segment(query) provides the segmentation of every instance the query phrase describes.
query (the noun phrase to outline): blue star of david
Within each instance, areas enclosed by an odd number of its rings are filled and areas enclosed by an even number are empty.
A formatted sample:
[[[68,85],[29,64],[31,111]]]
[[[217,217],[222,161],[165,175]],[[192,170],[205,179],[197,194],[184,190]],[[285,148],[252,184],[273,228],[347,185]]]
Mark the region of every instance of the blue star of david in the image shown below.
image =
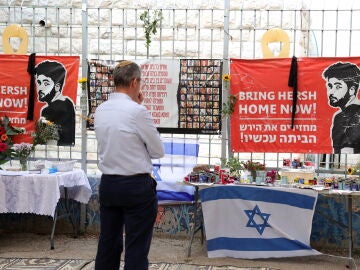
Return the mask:
[[[249,219],[247,223],[246,227],[252,227],[256,228],[256,229],[260,235],[262,235],[266,227],[272,227],[268,224],[268,220],[270,216],[270,214],[264,213],[261,212],[258,206],[259,205],[256,205],[253,210],[244,210]],[[263,221],[263,223],[261,224],[257,224],[254,219],[255,215],[258,215]]]
[[[152,173],[156,181],[162,181],[161,176],[159,174],[160,166],[162,165],[158,164],[153,164],[153,168]]]

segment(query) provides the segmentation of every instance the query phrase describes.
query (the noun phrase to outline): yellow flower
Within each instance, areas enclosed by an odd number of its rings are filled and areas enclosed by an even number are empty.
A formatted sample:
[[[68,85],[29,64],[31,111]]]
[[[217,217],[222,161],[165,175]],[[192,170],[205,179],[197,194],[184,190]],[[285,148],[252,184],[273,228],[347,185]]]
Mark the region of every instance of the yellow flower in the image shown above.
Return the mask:
[[[78,79],[78,82],[81,83],[86,83],[87,82],[87,78],[85,77]]]
[[[222,79],[225,81],[230,81],[231,79],[231,78],[230,74],[223,74]]]
[[[347,174],[351,175],[357,171],[353,168],[351,167],[350,167],[347,169]]]
[[[50,121],[43,117],[41,117],[36,121],[35,126],[35,131],[33,135],[33,137],[34,145],[41,144],[45,144],[50,140],[59,140],[59,129],[60,127],[56,124],[54,122]]]

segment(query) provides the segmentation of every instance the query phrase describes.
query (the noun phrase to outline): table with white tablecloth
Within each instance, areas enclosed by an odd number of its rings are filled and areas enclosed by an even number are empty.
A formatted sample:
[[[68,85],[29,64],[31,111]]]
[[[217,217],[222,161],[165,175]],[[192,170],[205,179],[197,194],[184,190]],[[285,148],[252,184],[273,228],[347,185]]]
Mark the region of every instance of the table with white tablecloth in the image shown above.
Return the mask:
[[[58,172],[50,174],[46,174],[32,173],[28,171],[22,172],[16,172],[0,171],[0,213],[15,213],[22,214],[26,213],[50,216],[53,218],[53,228],[51,236],[51,248],[53,248],[53,235],[58,215],[57,208],[61,197],[64,197],[66,200],[71,199],[84,204],[88,203],[92,193],[88,179],[84,171],[80,169],[76,169],[66,172]]]

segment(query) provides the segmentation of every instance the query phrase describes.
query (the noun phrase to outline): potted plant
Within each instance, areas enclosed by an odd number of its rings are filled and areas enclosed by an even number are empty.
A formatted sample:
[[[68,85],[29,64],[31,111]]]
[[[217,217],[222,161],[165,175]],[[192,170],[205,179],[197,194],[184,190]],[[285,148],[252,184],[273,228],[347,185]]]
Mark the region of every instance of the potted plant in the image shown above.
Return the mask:
[[[242,170],[244,170],[243,161],[242,163],[238,157],[230,157],[229,159],[223,158],[221,160],[224,167],[230,169],[230,176],[239,177],[241,173]]]
[[[41,144],[48,144],[51,142],[55,142],[55,145],[59,138],[59,126],[50,121],[43,117],[41,117],[36,121],[35,126],[35,132],[33,135],[33,139],[34,145]]]
[[[255,180],[257,175],[258,176],[265,178],[265,168],[266,170],[265,164],[259,162],[251,161],[253,160],[249,160],[245,162],[243,162],[243,164],[244,168],[249,171],[250,171],[251,175],[254,181]]]

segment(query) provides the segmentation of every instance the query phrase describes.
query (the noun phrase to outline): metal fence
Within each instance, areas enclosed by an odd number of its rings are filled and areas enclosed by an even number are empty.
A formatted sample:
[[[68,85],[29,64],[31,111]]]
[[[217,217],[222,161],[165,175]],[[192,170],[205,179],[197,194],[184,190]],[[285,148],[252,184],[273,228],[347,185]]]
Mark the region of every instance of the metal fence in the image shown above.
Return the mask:
[[[52,6],[44,6],[38,1],[36,5],[25,2],[10,1],[7,5],[0,6],[0,32],[10,23],[20,24],[30,35],[28,52],[47,55],[78,55],[82,57],[80,74],[86,74],[86,59],[116,60],[127,59],[164,59],[199,58],[224,59],[224,73],[228,70],[229,58],[262,58],[261,38],[268,29],[275,27],[282,28],[290,37],[291,48],[290,56],[351,56],[360,55],[360,13],[360,9],[335,10],[311,10],[303,7],[296,9],[232,8],[227,0],[223,8],[167,8],[161,9],[163,15],[157,34],[153,36],[148,56],[144,45],[145,41],[142,22],[139,18],[144,11],[153,12],[152,8],[123,8],[115,7],[114,3],[105,7],[89,7],[85,1],[76,5]],[[97,173],[97,150],[94,132],[85,129],[85,121],[87,112],[87,97],[78,87],[76,141],[75,147],[38,146],[33,158],[56,159],[77,159],[90,175]],[[215,164],[220,162],[220,158],[231,154],[228,148],[229,142],[227,120],[223,119],[223,132],[218,135],[190,135],[162,134],[163,137],[196,138],[200,144],[198,163]],[[303,160],[310,159],[316,162],[318,168],[327,172],[343,172],[347,165],[359,162],[359,155],[324,155],[320,153],[315,155],[301,155]],[[292,158],[295,153],[233,153],[244,160],[251,159],[264,161],[268,167],[281,168],[283,158]],[[274,51],[280,50],[281,44],[275,44]],[[227,93],[223,93],[223,100],[225,100]],[[15,46],[17,41],[12,41]]]

